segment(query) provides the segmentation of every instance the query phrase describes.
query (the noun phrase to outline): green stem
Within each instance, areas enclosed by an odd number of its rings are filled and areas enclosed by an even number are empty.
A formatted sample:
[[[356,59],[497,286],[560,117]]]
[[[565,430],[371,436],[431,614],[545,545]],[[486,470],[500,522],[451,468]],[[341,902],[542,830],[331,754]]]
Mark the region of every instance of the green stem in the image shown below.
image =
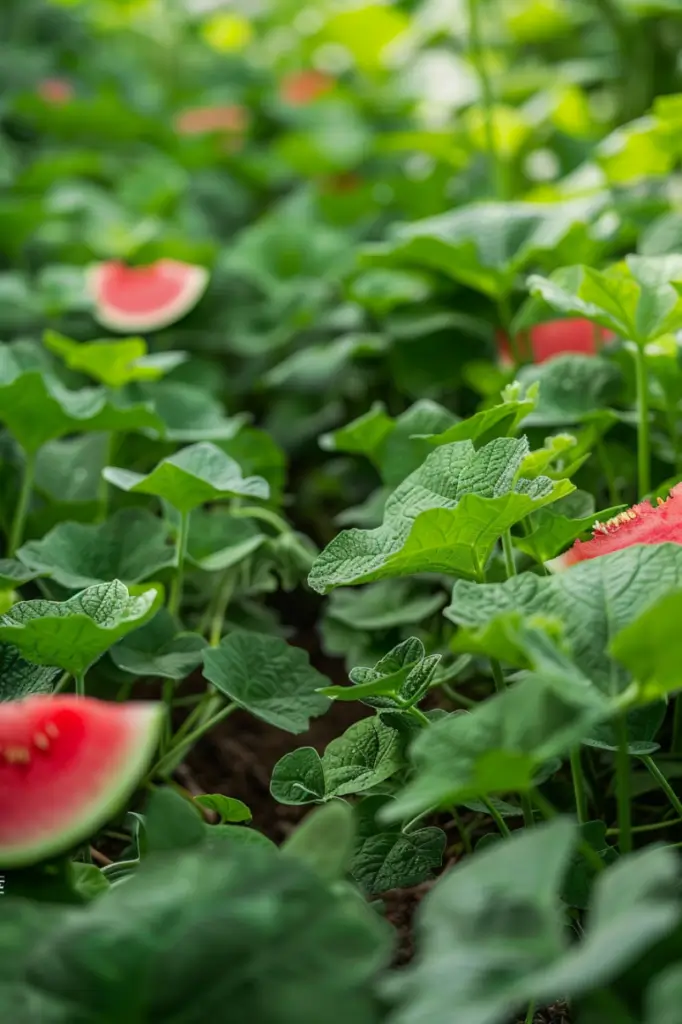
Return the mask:
[[[644,497],[651,491],[650,474],[650,451],[648,389],[647,378],[646,359],[644,346],[637,344],[635,350],[635,359],[638,421],[637,441],[638,485],[640,499]]]
[[[516,570],[514,558],[514,554],[511,534],[511,530],[506,530],[502,536],[502,543],[507,577],[510,578],[516,575]]]
[[[471,709],[476,706],[477,702],[459,693],[455,690],[447,683],[440,683],[438,684],[446,695],[453,703],[457,703],[466,709]]]
[[[495,822],[495,823],[503,838],[507,839],[511,837],[511,833],[505,821],[489,799],[483,797],[482,802],[487,808],[488,812]]]
[[[81,697],[85,697],[85,672],[81,673],[74,673],[75,685],[75,692],[77,696]]]
[[[225,617],[231,599],[234,593],[236,581],[236,576],[234,571],[227,569],[224,577],[219,586],[217,599],[211,620],[209,642],[212,647],[218,646],[221,640]]]
[[[612,465],[607,453],[603,439],[601,438],[596,442],[595,449],[607,485],[609,500],[609,504],[613,506],[620,504],[620,498]]]
[[[175,744],[157,763],[149,773],[148,780],[158,775],[163,776],[173,770],[178,762],[191,747],[209,731],[231,714],[239,707],[233,702],[227,704],[210,718],[184,737],[180,742]]]
[[[486,66],[483,50],[479,17],[479,0],[468,0],[469,24],[469,44],[470,58],[478,76],[481,92],[485,139],[490,169],[490,184],[492,194],[499,199],[505,199],[505,186],[504,171],[496,147],[494,113],[494,97],[491,83]]]
[[[576,813],[578,823],[582,825],[588,820],[588,803],[584,777],[581,759],[580,748],[578,747],[572,750],[570,754],[570,761],[573,785],[575,797]]]
[[[171,679],[165,679],[163,685],[163,701],[165,708],[165,720],[161,746],[164,753],[170,744],[172,739],[172,727],[173,701],[175,690],[175,680]]]
[[[675,697],[673,724],[673,734],[672,739],[671,752],[678,754],[682,753],[682,692]]]
[[[506,686],[500,663],[496,658],[490,658],[490,662],[491,670],[495,686],[497,692],[504,692]]]
[[[533,1001],[529,1004],[525,1020],[525,1024],[533,1024],[535,1017],[535,1002]]]
[[[109,488],[108,482],[103,475],[100,475],[98,486],[98,496],[100,507],[98,518],[102,521],[106,519],[108,510]],[[113,466],[115,462],[114,447],[115,449],[115,435],[113,431],[107,434],[107,440],[105,456],[105,466]]]
[[[169,610],[172,615],[177,618],[181,609],[184,572],[184,567],[189,529],[189,512],[182,512],[177,536],[176,551],[176,568],[171,587],[169,602]]]
[[[462,820],[460,813],[454,805],[450,810],[460,836],[465,853],[469,855],[472,854],[473,850],[469,830]]]
[[[262,521],[266,522],[281,534],[290,532],[291,528],[284,518],[280,516],[272,510],[255,506],[234,506],[230,508],[230,514],[235,517],[260,519]]]
[[[524,826],[527,828],[533,828],[535,825],[535,819],[533,809],[532,801],[528,793],[522,792],[520,795],[520,799],[524,820]]]
[[[644,755],[639,758],[645,766],[664,792],[677,815],[682,817],[682,802],[673,789],[670,783],[666,777],[657,766],[651,756]]]
[[[616,755],[616,781],[618,816],[619,844],[621,854],[628,854],[633,849],[631,810],[631,797],[630,756],[628,750],[628,744],[626,720],[623,713],[617,719],[616,728],[618,740],[618,747]]]
[[[632,827],[633,834],[638,833],[644,833],[658,830],[662,828],[671,827],[676,825],[682,823],[682,817],[679,817],[643,825],[635,826]],[[606,829],[606,836],[617,836],[619,833],[619,828]]]
[[[427,716],[420,710],[415,706],[410,707],[406,709],[412,717],[413,717],[419,722],[422,727],[430,727],[431,724]]]
[[[21,545],[35,477],[36,453],[26,453],[21,486],[12,522],[8,544],[8,555],[12,558]]]

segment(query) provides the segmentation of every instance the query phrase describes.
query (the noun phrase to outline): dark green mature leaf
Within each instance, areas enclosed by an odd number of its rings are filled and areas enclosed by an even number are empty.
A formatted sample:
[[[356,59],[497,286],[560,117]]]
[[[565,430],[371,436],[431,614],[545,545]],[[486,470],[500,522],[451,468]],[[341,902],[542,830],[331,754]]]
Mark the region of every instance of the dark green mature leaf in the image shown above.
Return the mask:
[[[566,242],[566,251],[581,251],[590,256],[594,255],[597,247],[590,239],[590,223],[605,204],[602,196],[551,204],[493,202],[477,203],[413,223],[399,225],[393,229],[391,241],[368,252],[367,257],[376,262],[426,267],[443,272],[457,281],[496,299],[510,294],[519,272],[551,254],[554,258],[562,243]]]
[[[155,495],[166,500],[181,512],[188,512],[206,502],[238,496],[267,499],[270,493],[266,481],[259,477],[243,477],[239,465],[216,446],[207,441],[189,446],[162,460],[149,474],[145,475],[114,467],[106,467],[102,473],[107,481],[125,491]]]
[[[608,652],[630,671],[636,683],[638,699],[643,703],[657,700],[671,692],[682,689],[682,631],[680,627],[682,612],[682,591],[678,590],[663,597],[650,606],[612,638]]]
[[[196,509],[191,516],[187,550],[188,561],[207,572],[223,571],[239,564],[264,545],[269,538],[259,530],[254,520],[232,516],[228,509],[218,506],[210,509]]]
[[[370,895],[377,895],[394,888],[403,888],[415,885],[428,879],[441,864],[446,844],[446,835],[441,829],[434,827],[421,828],[407,832],[384,825],[377,821],[376,814],[386,803],[386,797],[377,796],[364,799],[356,809],[358,828],[354,854],[350,870],[355,881]]]
[[[16,603],[10,611],[0,617],[0,642],[14,644],[24,656],[39,665],[57,666],[75,675],[82,673],[109,648],[129,632],[140,627],[151,617],[162,599],[162,593],[155,587],[136,596],[131,596],[124,584],[116,580],[110,583],[91,587],[63,602],[39,600]]]
[[[10,644],[0,643],[0,701],[18,700],[33,694],[50,693],[57,678],[60,673],[60,669],[54,666],[38,665],[24,659],[18,649]]]
[[[620,373],[614,365],[599,357],[571,353],[558,356],[540,365],[523,367],[519,372],[519,378],[530,387],[539,384],[539,397],[535,409],[530,411],[523,422],[522,427],[561,427],[584,423],[599,425],[605,428],[616,422],[617,415],[605,407],[614,396],[620,379]]]
[[[558,892],[578,834],[575,825],[567,819],[558,819],[547,825],[515,833],[509,841],[495,844],[452,869],[425,898],[418,911],[418,958],[399,984],[403,1000],[395,1015],[396,1024],[416,1024],[423,1021],[464,1021],[468,1024],[501,1024],[512,1017],[526,998],[530,979],[537,978],[560,957],[565,947]]]
[[[17,559],[9,558],[0,558],[0,591],[7,590],[12,590],[25,584],[36,578],[48,574],[40,570],[33,570]]]
[[[272,851],[229,842],[213,848],[150,858],[130,878],[81,909],[44,907],[33,916],[31,904],[4,899],[1,944],[5,963],[0,974],[0,1010],[7,1019],[32,1024],[48,1020],[53,1024],[98,1021],[158,1020],[170,1024],[202,1024],[225,1017],[225,1006],[236,1020],[257,1020],[261,1024],[320,1024],[377,1024],[379,1016],[371,984],[390,954],[390,929],[364,903],[346,892],[336,893],[294,858],[273,856]]]
[[[443,592],[431,592],[409,580],[397,579],[378,582],[356,590],[338,590],[331,594],[326,606],[327,617],[351,629],[365,631],[382,631],[418,623],[436,613],[445,603]]]
[[[539,320],[546,319],[547,307],[566,315],[585,317],[623,337],[641,345],[682,328],[682,299],[679,294],[682,283],[682,258],[677,253],[663,256],[628,256],[624,262],[614,264],[603,271],[587,266],[562,267],[547,278],[534,275],[527,281],[531,292],[539,301],[531,299],[521,311],[515,323],[515,330],[524,330]]]
[[[155,435],[164,433],[164,424],[150,406],[145,404],[125,405],[114,402],[103,388],[83,388],[76,392],[66,389],[60,382],[37,369],[23,370],[10,346],[0,346],[0,419],[27,452],[34,453],[47,442],[73,432],[96,431],[149,431]]]
[[[203,820],[197,808],[175,790],[169,787],[161,787],[153,790],[147,803],[145,818],[145,834],[148,853],[171,851],[177,851],[204,844],[205,829]]]
[[[428,457],[421,467],[408,477],[387,500],[382,526],[372,530],[348,530],[336,537],[317,558],[309,577],[310,586],[322,594],[338,586],[359,584],[412,573],[437,572],[480,578],[495,544],[504,531],[530,513],[574,490],[570,481],[555,482],[546,477],[538,477],[533,480],[517,479],[522,462],[528,451],[527,439],[498,438],[476,452],[471,440],[441,446]]]
[[[173,618],[167,610],[162,608],[147,624],[129,634],[111,648],[110,657],[119,669],[137,676],[157,677],[178,680],[184,679],[202,663],[204,650],[207,646],[205,639],[198,633],[178,632]]]
[[[232,632],[226,636],[218,647],[204,650],[204,676],[223,693],[256,716],[271,724],[294,734],[303,732],[308,728],[310,718],[324,714],[330,703],[328,699],[317,692],[328,680],[311,666],[307,652],[299,647],[292,646],[279,637],[249,632]]]
[[[348,871],[355,835],[355,826],[352,808],[345,802],[340,800],[336,800],[312,811],[285,841],[281,848],[283,853],[297,858],[305,863],[323,879],[332,882],[342,879]]]
[[[419,727],[408,716],[398,713],[388,713],[361,720],[353,725],[343,735],[329,742],[321,759],[315,748],[304,747],[287,754],[275,765],[271,782],[271,793],[280,803],[303,804],[364,792],[385,781],[407,766],[406,755],[407,744]]]
[[[530,789],[535,783],[535,775],[543,764],[575,747],[610,713],[609,704],[578,669],[542,633],[526,631],[523,640],[535,669],[521,681],[476,706],[471,712],[456,713],[438,721],[418,736],[410,752],[417,774],[384,813],[392,820],[424,811],[433,806],[446,806],[486,796]]]
[[[38,452],[36,460],[35,485],[36,490],[49,497],[51,504],[97,502],[102,470],[106,462],[108,442],[107,434],[94,433],[48,441]],[[75,473],[74,466],[78,467]]]
[[[169,440],[182,443],[190,443],[204,441],[229,441],[237,435],[245,422],[245,416],[240,414],[232,417],[227,417],[221,403],[203,388],[183,382],[169,380],[136,386],[136,390],[146,403],[151,403],[157,415],[164,424],[164,436]]]
[[[22,562],[37,574],[49,575],[65,588],[75,590],[81,589],[116,578],[127,584],[133,584],[151,577],[161,569],[173,565],[176,559],[168,524],[144,509],[129,508],[120,510],[102,524],[61,523],[39,540],[27,542],[17,553]]]
[[[676,965],[665,970],[653,980],[647,992],[645,1001],[646,1007],[646,1024],[676,1024],[679,1017],[679,1010],[682,1003],[682,966]]]
[[[134,380],[156,380],[185,361],[188,355],[180,350],[148,356],[147,343],[143,338],[101,340],[85,343],[76,341],[49,329],[44,336],[44,344],[51,351],[59,355],[69,368],[86,374],[101,383],[114,388],[123,386]]]

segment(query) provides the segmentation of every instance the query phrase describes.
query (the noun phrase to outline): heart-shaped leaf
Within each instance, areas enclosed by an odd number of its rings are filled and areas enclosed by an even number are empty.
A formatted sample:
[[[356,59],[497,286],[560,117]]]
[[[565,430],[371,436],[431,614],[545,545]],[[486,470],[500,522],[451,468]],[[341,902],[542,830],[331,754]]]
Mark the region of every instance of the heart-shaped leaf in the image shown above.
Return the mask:
[[[265,479],[258,477],[243,477],[239,465],[216,446],[206,441],[186,447],[164,459],[147,476],[121,468],[107,467],[103,470],[103,477],[113,485],[127,492],[155,495],[167,501],[179,511],[185,513],[207,502],[241,496],[264,499],[269,497],[269,489]]]
[[[47,348],[59,356],[70,369],[81,372],[110,387],[117,388],[137,380],[156,380],[184,362],[188,356],[185,352],[177,351],[148,355],[147,344],[143,338],[100,340],[87,343],[77,342],[49,329],[44,335],[44,343]]]
[[[0,419],[27,452],[34,453],[48,441],[75,432],[105,431],[134,432],[146,430],[155,435],[164,433],[164,422],[148,404],[125,405],[114,402],[103,388],[84,388],[78,391],[70,391],[55,379],[38,369],[23,370],[9,346],[0,346]]]
[[[279,637],[247,632],[232,632],[226,636],[218,647],[204,651],[204,676],[223,693],[258,717],[271,724],[294,734],[306,731],[311,717],[317,717],[327,710],[331,702],[317,691],[328,681],[310,663],[307,653],[301,648],[292,646]]]
[[[150,578],[161,569],[175,564],[175,554],[168,524],[144,509],[130,508],[120,510],[102,524],[61,523],[40,540],[27,542],[17,553],[23,564],[35,572],[51,576],[54,580],[67,589],[78,590],[116,578],[128,585]]]
[[[157,587],[147,590],[133,597],[123,583],[116,581],[91,587],[63,602],[39,600],[16,603],[10,611],[0,617],[0,642],[14,644],[24,657],[38,665],[57,666],[75,675],[81,675],[109,648],[129,632],[140,627],[152,616],[162,600],[162,593]]]
[[[355,585],[385,578],[427,572],[446,573],[480,579],[496,542],[507,529],[534,511],[574,490],[570,481],[553,481],[546,477],[516,479],[529,446],[526,439],[497,438],[476,452],[471,440],[441,446],[396,489],[386,502],[383,525],[377,529],[344,531],[332,541],[316,559],[309,577],[310,586],[322,594],[341,585]]]
[[[178,632],[173,618],[166,609],[161,608],[152,619],[140,628],[129,634],[110,650],[110,656],[115,665],[121,670],[137,676],[157,677],[178,680],[184,679],[201,664],[207,643],[199,633]]]
[[[356,844],[350,869],[352,876],[368,895],[377,895],[394,888],[406,888],[427,880],[441,864],[446,844],[446,835],[440,828],[432,827],[421,828],[405,832],[378,822],[376,814],[386,803],[386,797],[377,796],[364,799],[356,808],[357,826]]]

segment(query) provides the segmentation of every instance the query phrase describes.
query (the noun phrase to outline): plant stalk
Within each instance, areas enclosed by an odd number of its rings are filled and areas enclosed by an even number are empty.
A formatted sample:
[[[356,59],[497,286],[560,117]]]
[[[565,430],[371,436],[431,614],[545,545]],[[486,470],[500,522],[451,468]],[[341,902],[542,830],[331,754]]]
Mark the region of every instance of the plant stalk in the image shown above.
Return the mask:
[[[181,514],[176,546],[176,568],[171,587],[169,602],[169,611],[175,618],[179,616],[181,606],[184,574],[184,563],[186,555],[190,516],[188,512],[182,512]]]
[[[516,568],[514,558],[514,554],[511,534],[511,530],[506,530],[502,536],[502,544],[507,575],[508,579],[516,575]]]
[[[81,697],[85,697],[85,672],[81,673],[77,673],[74,675],[75,685],[75,692],[77,696]]]
[[[181,741],[170,748],[151,770],[148,777],[148,781],[157,775],[162,777],[174,770],[179,759],[200,739],[211,729],[239,708],[236,703],[232,702],[227,704],[206,721],[183,737]]]
[[[666,795],[671,805],[676,812],[678,816],[682,817],[682,801],[677,795],[666,777],[656,764],[651,756],[644,755],[639,758],[657,782]]]
[[[228,569],[223,579],[219,585],[218,593],[214,611],[211,618],[211,625],[210,629],[209,642],[212,647],[218,646],[221,640],[225,617],[231,599],[234,593],[236,582],[236,576],[233,570]]]
[[[511,838],[511,833],[501,814],[497,810],[489,799],[483,797],[482,802],[486,807],[490,815],[493,819],[502,837],[506,839]]]
[[[671,752],[678,754],[682,753],[682,693],[679,693],[675,698]]]
[[[646,359],[644,346],[637,344],[635,351],[635,359],[638,419],[637,436],[638,489],[640,498],[644,498],[651,491],[650,469],[649,409]]]
[[[470,58],[478,77],[480,86],[483,112],[485,141],[489,163],[491,194],[500,200],[505,198],[505,188],[504,171],[496,148],[494,114],[494,98],[490,77],[487,70],[483,50],[479,14],[479,0],[468,0],[469,28],[469,44]]]
[[[575,747],[570,754],[570,761],[575,800],[577,821],[580,825],[584,824],[588,819],[588,803],[580,752],[580,747]]]
[[[35,477],[36,453],[25,453],[25,462],[20,490],[12,522],[8,544],[8,556],[13,557],[21,545]]]
[[[631,802],[630,756],[628,750],[628,744],[626,719],[624,714],[619,714],[616,724],[616,729],[618,740],[618,747],[616,757],[616,782],[619,836],[619,846],[621,854],[626,854],[632,851],[633,846]]]

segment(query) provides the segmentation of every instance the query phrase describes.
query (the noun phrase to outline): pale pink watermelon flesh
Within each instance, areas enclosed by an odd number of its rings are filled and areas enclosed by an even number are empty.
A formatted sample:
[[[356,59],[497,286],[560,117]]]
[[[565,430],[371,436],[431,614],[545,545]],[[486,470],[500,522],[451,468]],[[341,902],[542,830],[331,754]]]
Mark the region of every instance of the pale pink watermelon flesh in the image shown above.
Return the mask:
[[[118,261],[99,263],[90,268],[88,276],[89,289],[94,303],[94,316],[103,327],[120,332],[140,332],[159,329],[179,320],[197,303],[208,283],[208,271],[203,267],[169,259],[162,259],[148,266],[130,267]]]
[[[160,722],[160,705],[145,703],[116,704],[90,698],[37,696],[21,701],[0,703],[0,869],[26,866],[68,849],[87,838],[122,808],[148,765],[157,745]]]

